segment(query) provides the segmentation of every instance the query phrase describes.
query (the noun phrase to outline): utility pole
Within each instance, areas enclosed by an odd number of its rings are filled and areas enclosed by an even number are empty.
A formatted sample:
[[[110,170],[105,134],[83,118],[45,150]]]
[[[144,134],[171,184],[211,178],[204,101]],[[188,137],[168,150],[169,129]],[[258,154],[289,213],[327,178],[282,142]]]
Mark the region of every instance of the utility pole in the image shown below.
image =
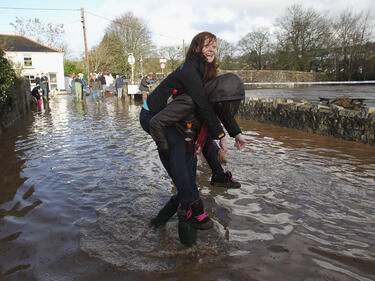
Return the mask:
[[[185,58],[185,49],[184,38],[182,41],[182,49],[183,61]]]
[[[143,59],[141,54],[140,63],[140,68],[142,79],[143,77]]]
[[[84,13],[84,8],[81,8],[81,21],[83,25],[84,44],[85,48],[85,56],[86,64],[87,78],[88,82],[87,80],[88,86],[90,82],[90,76],[89,78],[90,72],[89,60],[88,53],[87,43],[86,32],[85,20]]]

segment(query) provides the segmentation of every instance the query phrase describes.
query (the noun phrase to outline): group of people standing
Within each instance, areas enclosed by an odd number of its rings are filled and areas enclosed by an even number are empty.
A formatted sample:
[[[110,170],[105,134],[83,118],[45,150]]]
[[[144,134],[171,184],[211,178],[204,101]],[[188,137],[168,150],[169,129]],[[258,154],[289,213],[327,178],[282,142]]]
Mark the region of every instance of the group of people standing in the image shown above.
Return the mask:
[[[51,98],[49,98],[50,88],[49,81],[48,77],[46,73],[41,73],[41,75],[37,72],[35,79],[35,87],[32,89],[31,94],[36,100],[38,105],[38,109],[41,110],[42,100],[41,100],[43,97],[43,101],[46,102]]]
[[[100,72],[98,73],[90,73],[89,78],[89,84],[85,77],[82,73],[77,74],[77,75],[73,73],[71,76],[72,80],[71,79],[70,85],[73,101],[78,102],[82,101],[84,98],[86,93],[89,94],[91,93],[95,102],[100,102],[105,96],[107,92],[116,96],[120,99],[124,97],[128,97],[128,82],[125,75],[121,74],[117,74],[114,79],[111,73]],[[139,89],[141,93],[144,101],[146,98],[150,91],[150,86],[154,81],[150,75],[145,75],[147,76],[142,77],[140,82]]]
[[[116,75],[116,78],[113,77],[111,73],[99,72],[98,74],[94,73],[90,73],[90,82],[93,81],[95,86],[94,85],[94,89],[92,89],[90,84],[90,89],[93,90],[97,91],[99,84],[95,81],[97,80],[101,81],[100,82],[100,91],[101,97],[104,97],[107,91],[108,92],[114,94],[121,97],[122,95],[124,83],[122,75]]]
[[[84,99],[85,94],[85,89],[89,89],[86,92],[91,93],[95,102],[99,103],[105,96],[107,92],[111,93],[115,95],[119,98],[123,96],[127,96],[126,82],[123,75],[116,75],[116,79],[114,79],[111,73],[98,72],[100,73],[90,73],[88,86],[84,75],[80,72],[78,75],[72,74],[72,80],[70,85],[73,98],[74,102],[78,102]]]

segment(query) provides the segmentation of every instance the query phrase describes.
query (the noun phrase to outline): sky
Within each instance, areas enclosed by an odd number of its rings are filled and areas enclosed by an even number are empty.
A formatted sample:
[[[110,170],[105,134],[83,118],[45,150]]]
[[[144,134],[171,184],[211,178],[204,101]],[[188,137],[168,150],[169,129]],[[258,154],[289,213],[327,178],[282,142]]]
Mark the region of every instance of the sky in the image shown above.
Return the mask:
[[[87,33],[87,41],[89,49],[101,42],[106,28],[112,20],[128,12],[132,12],[135,16],[142,19],[150,29],[152,41],[159,47],[163,46],[189,44],[194,35],[202,31],[209,31],[231,43],[236,43],[249,32],[262,27],[267,27],[273,31],[276,20],[284,15],[287,8],[294,4],[300,4],[306,8],[312,8],[324,15],[331,17],[336,16],[346,9],[351,9],[356,12],[370,12],[371,23],[375,25],[375,0],[321,0],[307,1],[297,0],[293,1],[281,0],[167,0],[83,0],[77,1],[67,0],[61,1],[0,0],[0,34],[14,34],[14,28],[9,24],[16,21],[16,17],[27,19],[39,18],[43,23],[64,24],[65,32],[64,38],[71,52],[71,56],[77,57],[84,54],[84,43],[81,19],[81,8],[84,8]],[[60,10],[40,10],[38,9],[62,9]]]

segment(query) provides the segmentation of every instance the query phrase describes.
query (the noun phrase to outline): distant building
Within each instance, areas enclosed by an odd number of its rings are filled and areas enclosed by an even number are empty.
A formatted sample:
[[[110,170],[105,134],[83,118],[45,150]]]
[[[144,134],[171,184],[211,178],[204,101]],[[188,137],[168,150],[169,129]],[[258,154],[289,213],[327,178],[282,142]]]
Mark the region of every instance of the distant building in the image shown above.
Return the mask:
[[[6,35],[0,34],[0,46],[4,51],[7,59],[13,63],[15,69],[21,70],[21,75],[29,79],[32,87],[35,86],[35,78],[37,73],[41,74],[46,73],[49,79],[50,86],[51,90],[65,90],[64,75],[63,52],[44,45],[26,37],[21,35]]]

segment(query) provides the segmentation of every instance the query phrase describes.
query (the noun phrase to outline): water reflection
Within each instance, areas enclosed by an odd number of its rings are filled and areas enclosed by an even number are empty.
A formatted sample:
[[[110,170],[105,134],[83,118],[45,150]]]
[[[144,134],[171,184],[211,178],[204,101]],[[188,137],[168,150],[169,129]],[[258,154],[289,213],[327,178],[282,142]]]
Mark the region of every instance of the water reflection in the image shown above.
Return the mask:
[[[148,221],[168,199],[174,188],[159,160],[153,140],[139,127],[138,116],[142,101],[107,98],[101,105],[90,102],[73,104],[69,96],[59,96],[50,101],[49,108],[35,113],[1,136],[0,146],[2,158],[0,186],[0,249],[4,254],[0,256],[0,275],[15,280],[53,280],[61,278],[83,280],[145,280],[184,280],[188,279],[215,280],[222,278],[229,280],[270,280],[277,276],[282,280],[318,279],[322,278],[338,280],[371,280],[374,274],[374,251],[375,207],[372,200],[375,194],[375,147],[249,121],[239,121],[244,133],[253,143],[240,153],[233,148],[233,140],[229,141],[230,149],[226,166],[243,185],[240,190],[227,190],[210,186],[210,171],[204,160],[200,159],[198,173],[200,191],[215,225],[212,231],[198,233],[199,246],[186,250],[179,242],[175,217],[165,228],[155,231],[148,227]]]

